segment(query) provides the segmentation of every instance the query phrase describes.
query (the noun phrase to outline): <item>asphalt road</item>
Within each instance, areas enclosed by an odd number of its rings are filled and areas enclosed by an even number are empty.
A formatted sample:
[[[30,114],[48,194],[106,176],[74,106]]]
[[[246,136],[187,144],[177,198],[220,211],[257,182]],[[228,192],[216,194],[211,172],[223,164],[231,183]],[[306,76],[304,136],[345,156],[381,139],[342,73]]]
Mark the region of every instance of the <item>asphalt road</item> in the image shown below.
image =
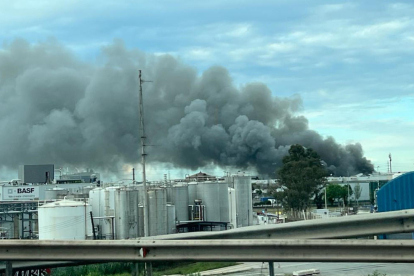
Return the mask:
[[[388,276],[414,276],[414,264],[403,264],[399,263],[395,264],[371,263],[274,263],[275,273],[277,275],[283,275],[286,273],[291,273],[294,271],[310,269],[315,268],[320,270],[322,276],[337,276],[341,275],[352,276],[366,276],[373,273],[376,269],[379,273],[384,273]],[[246,271],[240,271],[232,273],[228,273],[227,275],[260,276],[268,275],[268,267],[267,263],[244,263],[251,265],[251,269]]]

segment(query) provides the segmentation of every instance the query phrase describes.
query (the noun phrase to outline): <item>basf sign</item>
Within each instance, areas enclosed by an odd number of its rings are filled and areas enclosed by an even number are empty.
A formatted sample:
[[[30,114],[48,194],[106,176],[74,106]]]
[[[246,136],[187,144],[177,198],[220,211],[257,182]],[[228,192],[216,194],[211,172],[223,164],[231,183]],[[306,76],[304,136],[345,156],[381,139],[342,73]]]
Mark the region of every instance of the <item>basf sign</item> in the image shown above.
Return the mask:
[[[24,186],[14,187],[7,186],[3,186],[3,200],[32,200],[36,199],[36,201],[39,197],[39,187]]]

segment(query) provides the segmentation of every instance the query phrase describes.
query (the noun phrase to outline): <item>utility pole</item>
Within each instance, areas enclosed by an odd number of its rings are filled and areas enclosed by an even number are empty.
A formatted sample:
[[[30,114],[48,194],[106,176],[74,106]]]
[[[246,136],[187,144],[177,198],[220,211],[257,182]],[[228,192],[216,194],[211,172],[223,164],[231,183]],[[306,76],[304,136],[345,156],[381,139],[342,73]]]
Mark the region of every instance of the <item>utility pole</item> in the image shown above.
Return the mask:
[[[144,235],[145,237],[149,236],[149,226],[148,219],[149,221],[148,204],[148,199],[146,181],[146,176],[145,163],[146,159],[145,146],[145,138],[146,140],[145,132],[144,115],[143,100],[142,85],[144,81],[142,79],[141,70],[139,70],[139,104],[140,110],[139,108],[140,118],[140,123],[141,145],[141,153],[142,175],[143,179],[144,199]]]
[[[349,191],[349,185],[350,187],[349,180],[349,171],[347,171],[348,177],[347,181],[347,185],[348,199],[348,211],[349,209],[350,198]]]
[[[135,181],[135,168],[132,169],[133,177],[133,184],[137,183]]]
[[[389,154],[389,168],[391,174],[392,172],[392,157],[390,152]]]
[[[149,236],[149,223],[148,196],[146,182],[145,159],[146,161],[145,145],[146,147],[145,140],[146,139],[145,132],[144,115],[143,100],[142,85],[144,81],[142,79],[141,70],[139,70],[139,104],[140,122],[141,144],[141,152],[142,174],[143,180],[144,200],[144,235],[145,237]],[[152,276],[152,264],[147,262],[145,264],[146,276]]]

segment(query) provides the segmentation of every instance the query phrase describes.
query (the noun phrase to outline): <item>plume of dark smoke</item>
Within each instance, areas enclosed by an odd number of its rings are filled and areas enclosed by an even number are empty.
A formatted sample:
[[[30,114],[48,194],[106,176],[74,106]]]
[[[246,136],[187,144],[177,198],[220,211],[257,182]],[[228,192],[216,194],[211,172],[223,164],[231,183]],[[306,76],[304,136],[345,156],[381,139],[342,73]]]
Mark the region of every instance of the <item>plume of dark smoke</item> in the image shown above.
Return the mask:
[[[148,136],[155,147],[150,147],[150,160],[171,163],[178,167],[195,169],[211,164],[243,168],[254,167],[260,173],[273,174],[291,144],[299,144],[315,149],[336,175],[372,172],[373,166],[364,156],[360,144],[340,146],[331,138],[324,139],[317,133],[309,129],[306,118],[294,115],[302,106],[301,97],[281,98],[275,97],[263,83],[252,83],[236,89],[228,73],[223,67],[213,67],[198,75],[195,69],[168,55],[157,56],[126,48],[118,41],[102,49],[102,54],[98,62],[93,64],[82,62],[56,41],[49,41],[33,45],[23,40],[16,40],[0,49],[0,145],[3,166],[14,168],[17,164],[46,163],[79,166],[91,166],[103,169],[110,169],[124,163],[136,163],[139,159],[139,148],[138,85],[137,70],[141,68],[146,79],[154,82],[145,86],[145,110]]]

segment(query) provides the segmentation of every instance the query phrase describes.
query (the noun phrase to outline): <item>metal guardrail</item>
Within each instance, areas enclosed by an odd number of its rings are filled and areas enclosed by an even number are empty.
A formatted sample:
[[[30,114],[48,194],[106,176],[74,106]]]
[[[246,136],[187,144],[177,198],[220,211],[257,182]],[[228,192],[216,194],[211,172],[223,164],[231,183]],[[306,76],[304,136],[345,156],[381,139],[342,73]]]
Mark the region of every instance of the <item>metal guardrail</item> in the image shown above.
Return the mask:
[[[389,233],[414,232],[414,210],[404,210],[402,211],[316,220],[274,225],[251,226],[232,230],[212,232],[199,232],[150,237],[133,240],[101,241],[50,241],[28,240],[6,240],[0,241],[0,260],[17,262],[15,261],[36,262],[41,261],[56,262],[50,266],[62,266],[73,265],[88,262],[131,261],[142,261],[146,262],[183,260],[196,261],[270,261],[345,262],[414,262],[414,241],[405,241],[343,240],[317,240],[319,239],[346,238]],[[42,264],[38,263],[28,263],[25,267],[35,267]],[[311,239],[313,240],[271,240],[276,239]]]
[[[249,226],[241,228],[223,231],[183,233],[140,238],[142,240],[179,240],[202,239],[328,239],[351,238],[369,236],[380,234],[401,233],[414,232],[414,209],[407,210],[361,215],[344,216],[335,218],[303,221],[280,224],[272,224],[256,226]]]
[[[120,241],[30,241],[18,240],[20,241],[5,241],[0,243],[0,260],[11,261],[86,261],[90,262],[125,261],[143,262],[162,261],[213,261],[282,262],[286,261],[293,262],[299,261],[314,262],[385,262],[414,263],[414,241],[368,240],[207,240],[196,240],[174,241],[161,240],[157,241],[132,241],[128,240]]]

